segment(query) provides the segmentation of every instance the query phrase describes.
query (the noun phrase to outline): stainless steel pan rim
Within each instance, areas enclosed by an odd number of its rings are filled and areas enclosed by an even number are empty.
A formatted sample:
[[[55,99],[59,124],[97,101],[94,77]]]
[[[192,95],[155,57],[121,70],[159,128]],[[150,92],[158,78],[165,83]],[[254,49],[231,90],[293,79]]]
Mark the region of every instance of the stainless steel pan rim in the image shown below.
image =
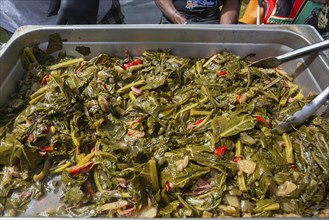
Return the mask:
[[[67,39],[63,47],[69,55],[78,56],[74,49],[76,45],[82,45],[91,47],[93,55],[102,52],[109,52],[118,55],[122,55],[125,49],[129,49],[135,54],[139,54],[146,49],[152,49],[164,47],[171,48],[175,54],[182,55],[206,57],[219,50],[227,49],[242,56],[254,51],[258,55],[253,59],[267,55],[276,55],[297,48],[324,40],[313,27],[306,25],[274,25],[90,25],[88,26],[25,26],[18,29],[10,40],[3,47],[0,51],[0,106],[4,104],[14,90],[16,82],[20,79],[24,72],[20,65],[19,58],[24,47],[37,43],[44,46],[47,44],[49,34],[55,33],[59,33],[63,39]],[[316,93],[328,86],[329,82],[329,60],[328,51],[309,56],[283,66],[290,72],[295,72],[297,62],[303,62],[302,68],[298,69],[298,74],[294,73],[295,81],[307,92],[312,91]],[[14,218],[6,218],[4,219],[22,220],[35,219],[35,217],[18,217]],[[65,218],[51,218],[55,220],[67,219]],[[300,219],[302,218],[289,218],[289,220]],[[45,217],[41,217],[40,220],[49,219]],[[100,219],[98,218],[88,218],[91,219]]]

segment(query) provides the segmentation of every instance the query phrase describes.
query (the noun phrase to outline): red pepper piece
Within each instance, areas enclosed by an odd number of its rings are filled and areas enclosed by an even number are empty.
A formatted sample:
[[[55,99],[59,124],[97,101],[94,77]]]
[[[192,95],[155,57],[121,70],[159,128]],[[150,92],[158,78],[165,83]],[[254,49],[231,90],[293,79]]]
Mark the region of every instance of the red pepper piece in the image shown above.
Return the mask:
[[[127,70],[129,67],[141,64],[144,62],[140,59],[137,59],[137,60],[127,63],[123,64],[122,68],[125,70]]]
[[[226,150],[227,150],[227,146],[221,146],[223,147],[216,148],[214,152],[215,155],[218,156],[223,156]]]
[[[102,86],[104,90],[108,90],[106,84],[102,83],[101,86]]]
[[[233,162],[236,163],[238,163],[240,157],[238,156],[234,156]]]
[[[139,59],[138,59],[134,61],[134,65],[138,65],[143,63],[143,60]]]
[[[135,125],[139,123],[144,119],[142,118],[144,117],[140,116],[136,118],[135,117],[134,121],[131,122],[128,127],[131,128]],[[128,136],[131,136],[131,132],[130,134],[128,130]]]
[[[171,190],[171,187],[169,181],[166,181],[165,186],[167,192]]]
[[[80,66],[77,67],[75,72],[78,73],[80,73],[83,68],[85,67],[86,63],[82,62]]]
[[[92,165],[93,165],[93,161],[90,161],[82,165],[78,166],[74,166],[69,170],[69,174],[73,175],[77,175],[81,173],[81,172],[85,172],[89,171]]]
[[[47,80],[52,76],[50,74],[46,74],[42,79],[41,83],[43,87],[44,86],[47,84]]]
[[[218,71],[217,74],[219,76],[223,76],[229,73],[226,71]]]
[[[237,100],[241,105],[241,97],[242,99],[241,95],[237,95]]]
[[[53,150],[53,146],[46,146],[48,147],[44,147],[40,148],[40,151],[45,152],[52,152]]]
[[[124,70],[128,70],[126,69],[131,66],[130,64],[132,63],[126,63],[125,64],[124,63],[122,67]]]
[[[290,168],[295,169],[296,167],[296,165],[295,164],[291,164],[290,167]]]
[[[189,129],[197,127],[205,120],[203,119],[199,119],[201,120],[198,120],[192,124],[188,125],[187,129]]]
[[[268,123],[270,122],[268,122],[263,118],[262,117],[257,115],[256,117],[255,115],[256,120],[261,123],[262,123],[267,126],[271,125]]]
[[[35,141],[35,136],[32,134],[30,134],[28,138],[29,142],[31,142],[31,143]]]
[[[130,137],[136,138],[140,138],[144,137],[145,133],[142,131],[132,129],[128,129],[127,135]]]

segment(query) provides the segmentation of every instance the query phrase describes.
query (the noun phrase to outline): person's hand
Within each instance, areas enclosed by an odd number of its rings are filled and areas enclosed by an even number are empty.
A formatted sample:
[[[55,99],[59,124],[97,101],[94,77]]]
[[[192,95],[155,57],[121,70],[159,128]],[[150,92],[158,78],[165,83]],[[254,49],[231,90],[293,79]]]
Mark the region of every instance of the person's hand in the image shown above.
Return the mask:
[[[155,0],[155,2],[157,6],[166,17],[174,24],[186,24],[187,22],[186,18],[182,15],[177,10],[174,5],[172,0],[165,0],[167,1],[161,0]]]
[[[97,22],[97,17],[99,4],[99,0],[61,0],[60,7],[58,12],[56,24],[60,25],[73,24],[96,24]],[[51,1],[55,1],[57,0],[53,0]]]
[[[240,10],[241,4],[241,0],[224,0],[222,8],[220,14],[220,19],[219,23],[222,24],[236,24],[238,21]]]

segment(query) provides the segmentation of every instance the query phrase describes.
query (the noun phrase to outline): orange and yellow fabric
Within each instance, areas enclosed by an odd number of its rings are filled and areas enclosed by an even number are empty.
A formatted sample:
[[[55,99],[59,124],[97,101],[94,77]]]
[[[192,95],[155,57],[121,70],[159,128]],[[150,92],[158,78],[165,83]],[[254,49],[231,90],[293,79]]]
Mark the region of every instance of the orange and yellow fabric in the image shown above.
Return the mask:
[[[263,23],[263,17],[264,9],[262,8],[259,9],[258,7],[259,5],[259,1],[257,0],[250,0],[244,13],[242,17],[241,17],[239,21],[240,23],[249,24],[256,24],[257,22],[257,16],[258,12],[256,11],[260,10],[259,17],[260,15],[260,23]]]
[[[308,24],[316,28],[321,35],[325,38],[329,38],[329,1],[327,0],[250,0],[245,12],[243,16],[239,21],[240,23],[251,24],[256,24],[257,18],[258,13],[260,17],[260,23],[267,24]],[[260,6],[262,10],[258,11]]]

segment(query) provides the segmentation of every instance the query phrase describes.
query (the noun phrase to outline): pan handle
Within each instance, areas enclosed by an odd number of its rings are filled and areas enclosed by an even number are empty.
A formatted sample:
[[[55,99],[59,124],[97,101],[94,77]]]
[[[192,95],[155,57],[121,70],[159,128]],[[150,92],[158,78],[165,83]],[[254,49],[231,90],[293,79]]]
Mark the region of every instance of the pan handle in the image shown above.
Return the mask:
[[[319,42],[302,48],[294,50],[285,54],[281,55],[280,55],[276,57],[280,62],[281,63],[292,60],[293,59],[298,58],[311,53],[321,51],[329,48],[329,40],[325,40],[320,42]]]
[[[315,98],[308,104],[304,106],[301,110],[297,111],[293,116],[288,117],[286,121],[282,122],[273,129],[271,130],[273,134],[278,134],[278,135],[289,131],[294,127],[296,127],[300,125],[312,115],[328,100],[329,96],[329,86],[324,90]]]

